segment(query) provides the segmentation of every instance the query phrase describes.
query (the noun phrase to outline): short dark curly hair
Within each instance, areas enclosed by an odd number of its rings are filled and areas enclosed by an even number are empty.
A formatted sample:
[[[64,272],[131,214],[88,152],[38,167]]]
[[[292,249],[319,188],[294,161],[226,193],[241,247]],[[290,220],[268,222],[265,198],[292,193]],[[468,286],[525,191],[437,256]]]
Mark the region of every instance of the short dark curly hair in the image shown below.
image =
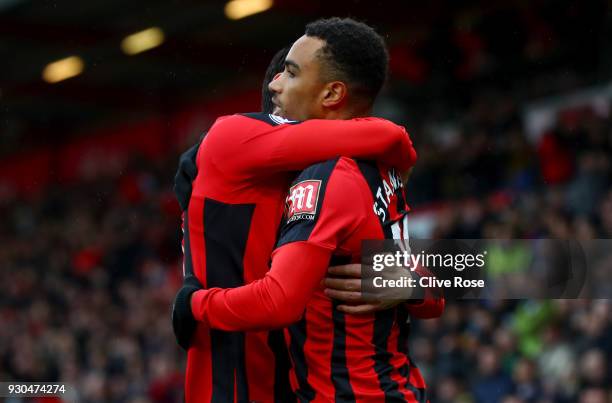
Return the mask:
[[[387,77],[388,62],[389,58],[384,39],[371,27],[366,24],[350,18],[335,18],[322,19],[309,23],[306,27],[304,35],[324,40],[326,44],[319,52],[325,64],[323,73],[326,80],[341,80],[346,82],[352,92],[371,105],[380,91]]]

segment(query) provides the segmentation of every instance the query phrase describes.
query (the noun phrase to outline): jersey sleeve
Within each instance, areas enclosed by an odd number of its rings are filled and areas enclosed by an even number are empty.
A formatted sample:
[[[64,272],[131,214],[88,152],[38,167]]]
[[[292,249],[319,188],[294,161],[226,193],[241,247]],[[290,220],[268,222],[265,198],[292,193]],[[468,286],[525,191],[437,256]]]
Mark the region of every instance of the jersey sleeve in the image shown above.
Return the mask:
[[[262,173],[301,170],[315,163],[342,156],[377,160],[404,171],[415,165],[417,155],[409,136],[404,128],[384,119],[370,117],[347,120],[309,120],[301,122],[288,121],[278,117],[261,113],[252,114],[236,115],[218,120],[208,133],[220,140],[221,147],[215,152],[216,160],[240,174],[255,175]],[[215,136],[212,132],[220,134]]]
[[[422,299],[409,301],[404,304],[411,316],[421,319],[429,319],[441,317],[445,307],[445,300],[442,289],[437,287],[427,287],[429,288],[422,289],[423,295]],[[425,277],[433,277],[434,275],[427,269],[422,266],[418,266],[414,273],[417,278]]]
[[[284,221],[280,228],[277,248],[292,242],[303,241],[332,250],[337,249],[367,218],[367,214],[371,211],[367,203],[370,191],[354,160],[343,157],[336,160],[332,160],[314,165],[303,171],[293,183],[288,193],[285,209]]]
[[[193,182],[196,178],[198,169],[196,163],[196,158],[200,145],[201,141],[190,148],[181,155],[179,161],[179,166],[175,175],[174,184],[173,188],[182,211],[187,210],[192,191]]]
[[[286,326],[298,320],[315,290],[319,287],[326,273],[332,256],[344,239],[360,226],[365,215],[361,208],[348,208],[347,203],[359,200],[364,189],[347,159],[330,161],[308,168],[296,180],[289,193],[289,197],[295,205],[287,212],[279,243],[272,256],[272,267],[264,278],[234,289],[217,289],[200,290],[193,294],[191,304],[194,317],[212,328],[229,331],[269,329]]]
[[[280,248],[274,252],[270,271],[261,279],[240,287],[227,289],[215,288],[199,290],[192,294],[191,305],[194,317],[211,328],[228,331],[266,330],[285,327],[299,320],[308,302],[324,277],[331,257],[331,251],[305,242],[298,242]]]

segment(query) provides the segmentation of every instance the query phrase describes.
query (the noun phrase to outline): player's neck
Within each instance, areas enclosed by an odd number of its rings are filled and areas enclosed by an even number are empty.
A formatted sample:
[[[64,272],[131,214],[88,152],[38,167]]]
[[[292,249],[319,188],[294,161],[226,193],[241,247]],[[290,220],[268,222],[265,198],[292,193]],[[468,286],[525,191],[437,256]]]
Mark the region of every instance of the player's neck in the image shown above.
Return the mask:
[[[334,110],[330,110],[326,113],[325,118],[326,119],[346,120],[355,118],[371,116],[372,110],[370,107],[358,108],[346,107]]]

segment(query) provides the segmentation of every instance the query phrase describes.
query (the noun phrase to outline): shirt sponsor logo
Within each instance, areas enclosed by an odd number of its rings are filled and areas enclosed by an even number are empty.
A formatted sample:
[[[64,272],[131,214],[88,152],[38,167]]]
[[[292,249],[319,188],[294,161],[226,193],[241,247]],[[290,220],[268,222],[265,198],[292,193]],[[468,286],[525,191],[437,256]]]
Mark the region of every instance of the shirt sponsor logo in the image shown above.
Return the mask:
[[[321,180],[306,180],[293,185],[290,189],[286,201],[286,209],[287,223],[300,219],[314,220],[318,202]]]

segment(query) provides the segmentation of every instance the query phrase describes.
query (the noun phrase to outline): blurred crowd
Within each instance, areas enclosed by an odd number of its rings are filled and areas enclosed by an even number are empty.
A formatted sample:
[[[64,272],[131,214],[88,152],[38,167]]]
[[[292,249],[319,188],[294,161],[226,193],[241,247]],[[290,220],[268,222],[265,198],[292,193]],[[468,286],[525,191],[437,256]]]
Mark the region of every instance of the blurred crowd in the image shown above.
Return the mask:
[[[444,201],[435,210],[436,224],[431,234],[433,238],[465,239],[488,238],[502,239],[533,238],[575,239],[586,242],[599,238],[612,238],[612,121],[609,113],[599,114],[587,106],[561,111],[554,127],[534,142],[528,140],[520,122],[515,103],[502,96],[489,93],[476,100],[462,120],[449,128],[426,127],[415,137],[420,158],[409,184],[409,194],[418,213],[419,206],[426,208],[434,201]],[[490,301],[462,301],[449,304],[441,319],[414,322],[411,349],[431,388],[432,402],[443,403],[473,402],[532,403],[604,403],[612,401],[612,322],[610,300],[568,300]],[[608,257],[602,264],[609,274],[612,262]]]
[[[415,208],[437,201],[443,201],[453,208],[441,208],[433,236],[445,238],[549,238],[586,240],[612,237],[612,128],[611,109],[605,117],[586,106],[560,111],[556,125],[535,141],[529,140],[524,132],[515,104],[501,96],[488,94],[475,102],[461,121],[443,129],[426,126],[414,136],[419,156],[419,161],[409,182],[409,198]]]
[[[0,282],[4,285],[0,298],[0,380],[61,381],[72,385],[79,393],[81,402],[182,402],[183,376],[185,355],[175,343],[170,323],[171,302],[180,284],[180,211],[171,189],[170,177],[176,166],[174,155],[165,163],[148,164],[142,160],[133,164],[128,173],[119,178],[109,177],[55,190],[44,198],[15,202],[2,207],[2,221],[0,237]]]
[[[441,319],[413,322],[411,351],[430,387],[431,401],[438,403],[498,402],[505,403],[605,403],[611,401],[612,395],[609,364],[612,351],[610,304],[608,300],[488,301],[465,301],[448,305]]]

